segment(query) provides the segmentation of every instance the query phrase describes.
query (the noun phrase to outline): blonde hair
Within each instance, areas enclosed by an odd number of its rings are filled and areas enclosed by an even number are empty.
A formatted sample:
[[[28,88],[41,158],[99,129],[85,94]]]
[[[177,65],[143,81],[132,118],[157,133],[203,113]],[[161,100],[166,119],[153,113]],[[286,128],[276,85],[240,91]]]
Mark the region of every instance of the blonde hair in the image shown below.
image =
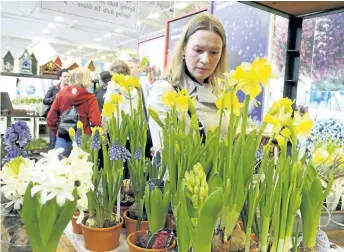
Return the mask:
[[[72,73],[70,79],[70,85],[79,85],[84,88],[87,88],[91,86],[91,73],[89,69],[87,68],[76,68]]]
[[[113,74],[119,74],[130,75],[131,72],[129,67],[127,63],[125,61],[118,59],[119,60],[115,60],[111,65],[109,71]]]
[[[196,16],[191,20],[190,20],[178,42],[173,52],[172,62],[169,64],[166,72],[168,76],[168,80],[174,85],[178,85],[181,79],[184,72],[184,63],[182,53],[184,48],[187,44],[189,39],[193,34],[199,30],[211,31],[217,34],[221,37],[223,43],[221,52],[221,56],[219,61],[214,71],[210,77],[209,75],[209,83],[214,87],[214,93],[218,93],[219,89],[218,79],[227,69],[227,59],[226,40],[226,36],[225,31],[220,21],[215,17],[206,13],[201,13]]]

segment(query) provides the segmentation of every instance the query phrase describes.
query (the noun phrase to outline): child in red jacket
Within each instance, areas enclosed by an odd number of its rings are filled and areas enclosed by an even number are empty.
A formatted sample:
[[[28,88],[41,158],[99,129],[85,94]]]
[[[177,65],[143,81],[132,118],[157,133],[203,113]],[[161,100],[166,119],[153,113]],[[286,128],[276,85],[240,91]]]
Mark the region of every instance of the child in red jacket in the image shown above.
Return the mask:
[[[90,135],[91,133],[91,127],[101,126],[101,117],[97,100],[94,94],[88,92],[87,88],[91,86],[91,75],[89,69],[85,68],[78,68],[71,74],[70,85],[61,89],[57,95],[47,116],[47,125],[51,131],[55,133],[57,137],[56,141],[55,148],[64,148],[63,156],[68,157],[72,149],[72,141],[63,137],[58,135],[58,127],[62,113],[69,110],[74,106],[80,118],[80,120],[83,124],[85,134]]]

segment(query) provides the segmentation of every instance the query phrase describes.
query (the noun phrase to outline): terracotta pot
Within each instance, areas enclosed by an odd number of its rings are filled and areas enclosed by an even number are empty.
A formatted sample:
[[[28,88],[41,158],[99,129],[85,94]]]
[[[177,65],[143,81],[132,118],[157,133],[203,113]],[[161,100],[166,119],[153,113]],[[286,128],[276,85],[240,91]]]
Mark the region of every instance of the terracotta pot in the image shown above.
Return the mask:
[[[108,251],[116,249],[119,245],[120,234],[122,230],[123,218],[120,218],[121,222],[115,226],[107,228],[90,228],[86,226],[83,224],[81,224],[82,231],[84,238],[84,244],[85,248],[92,251],[101,252]]]
[[[79,215],[79,214],[77,211],[73,216],[71,221],[72,223],[72,229],[73,233],[82,235],[82,232],[81,225],[76,223],[77,219]],[[88,213],[85,213],[84,216],[84,221],[87,216],[88,218]]]
[[[128,210],[126,210],[123,215],[124,215],[125,222],[127,230],[128,236],[136,231],[136,228],[137,220],[132,219],[128,217]],[[139,231],[147,231],[148,229],[148,221],[141,221]]]
[[[145,231],[138,231],[131,234],[127,237],[127,241],[129,248],[129,252],[142,252],[146,251],[153,252],[165,252],[176,247],[176,239],[174,239],[172,244],[170,247],[162,249],[147,249],[139,247],[135,245],[137,240],[144,234],[147,232]]]

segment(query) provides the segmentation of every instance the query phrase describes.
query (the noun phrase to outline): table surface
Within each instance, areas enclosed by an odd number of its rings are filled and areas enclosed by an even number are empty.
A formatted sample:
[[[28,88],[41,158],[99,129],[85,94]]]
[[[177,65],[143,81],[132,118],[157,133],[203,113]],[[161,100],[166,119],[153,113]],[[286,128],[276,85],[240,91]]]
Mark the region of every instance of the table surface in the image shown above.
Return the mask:
[[[343,248],[344,248],[344,230],[332,230],[328,231],[325,232],[328,236],[330,241],[335,244]],[[77,252],[77,251],[71,242],[68,238],[66,234],[63,234],[60,240],[59,246],[57,250],[57,252]],[[122,252],[123,251],[124,252],[128,250],[123,248],[119,248],[114,251]],[[120,243],[126,242],[125,238],[124,240],[124,235],[121,235],[121,239]],[[120,244],[124,247],[125,244]]]

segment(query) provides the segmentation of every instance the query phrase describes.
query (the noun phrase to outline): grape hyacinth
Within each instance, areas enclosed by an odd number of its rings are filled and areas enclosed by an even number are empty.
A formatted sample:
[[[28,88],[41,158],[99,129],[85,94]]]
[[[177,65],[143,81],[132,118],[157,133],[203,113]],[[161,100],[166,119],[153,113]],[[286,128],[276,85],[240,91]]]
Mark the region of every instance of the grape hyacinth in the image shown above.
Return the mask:
[[[130,159],[131,157],[131,155],[129,151],[123,146],[121,146],[118,140],[115,140],[109,150],[110,160],[121,160],[125,161]]]
[[[307,139],[306,144],[306,150],[308,153],[312,152],[314,147],[314,143],[318,141],[321,141],[325,143],[336,142],[341,146],[344,146],[344,124],[342,121],[334,119],[335,118],[331,118],[329,119],[316,121],[313,128],[311,132],[311,136]]]
[[[32,140],[32,138],[30,130],[25,121],[17,121],[10,126],[10,127],[5,130],[5,133],[3,137],[4,141],[5,148],[4,148],[7,153],[5,159],[7,161],[8,161],[18,156],[25,156],[26,152],[23,150],[26,145]]]
[[[101,148],[100,137],[99,132],[100,131],[96,130],[94,135],[92,139],[91,146],[90,146],[92,150],[99,150]]]
[[[78,128],[75,134],[74,140],[79,148],[80,147],[82,146],[82,130],[79,128]]]
[[[135,151],[134,155],[134,159],[136,160],[140,160],[142,157],[142,148],[140,147]]]
[[[161,162],[161,152],[159,151],[157,151],[153,158],[153,165],[158,168],[161,167],[162,163]]]

